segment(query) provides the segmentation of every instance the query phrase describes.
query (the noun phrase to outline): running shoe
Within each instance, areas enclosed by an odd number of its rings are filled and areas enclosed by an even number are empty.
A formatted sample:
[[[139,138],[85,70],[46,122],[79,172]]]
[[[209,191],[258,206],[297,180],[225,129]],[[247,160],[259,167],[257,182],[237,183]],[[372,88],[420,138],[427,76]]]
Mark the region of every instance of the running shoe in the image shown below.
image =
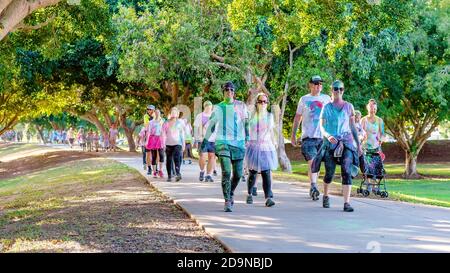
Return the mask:
[[[214,177],[215,176],[217,176],[217,171],[215,169],[213,172]]]
[[[329,197],[327,196],[323,196],[323,207],[326,208],[330,208],[330,204]]]
[[[344,208],[342,209],[346,212],[353,212],[354,210],[349,203],[344,203]]]
[[[250,194],[248,195],[247,196],[246,203],[249,204],[253,204],[253,198],[251,194]]]
[[[313,201],[315,201],[319,200],[320,193],[318,189],[316,187],[312,187],[310,190],[310,197],[311,197]]]
[[[153,177],[156,178],[158,177],[158,174],[155,170],[153,173]]]
[[[253,196],[257,196],[257,187],[253,187],[252,190],[252,194]]]
[[[213,178],[209,175],[207,175],[205,179],[205,182],[214,182]]]
[[[204,171],[200,171],[199,181],[204,181],[204,176],[205,172]]]
[[[176,182],[180,181],[182,179],[181,175],[177,175],[176,178]]]
[[[268,198],[265,203],[265,204],[267,207],[271,207],[275,205],[275,202],[271,199],[273,198]]]
[[[231,201],[225,201],[224,210],[226,212],[232,212],[232,208]]]
[[[166,181],[168,182],[172,182],[172,178],[170,177],[168,177]]]
[[[161,169],[158,173],[160,178],[163,178],[163,173]]]

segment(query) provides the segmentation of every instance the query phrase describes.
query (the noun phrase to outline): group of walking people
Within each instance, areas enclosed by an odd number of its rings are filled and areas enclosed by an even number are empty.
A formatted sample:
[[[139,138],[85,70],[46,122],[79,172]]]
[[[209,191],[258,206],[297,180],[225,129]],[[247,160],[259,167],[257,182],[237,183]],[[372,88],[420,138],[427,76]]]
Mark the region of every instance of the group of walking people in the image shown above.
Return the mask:
[[[83,151],[92,152],[94,151],[99,152],[100,150],[105,152],[110,151],[116,151],[117,147],[117,140],[119,133],[116,125],[112,124],[108,131],[104,134],[100,134],[96,131],[92,129],[86,130],[81,126],[78,131],[75,131],[72,126],[68,129],[66,138],[69,146],[73,149],[75,142],[76,140]]]
[[[235,86],[231,81],[222,85],[224,100],[215,106],[209,101],[203,102],[203,111],[194,118],[194,145],[199,153],[200,181],[213,182],[217,156],[222,174],[221,183],[224,200],[224,211],[229,212],[233,211],[235,190],[243,177],[244,166],[248,171],[246,204],[252,204],[256,179],[260,173],[265,199],[265,205],[272,208],[275,204],[272,188],[272,172],[278,168],[277,144],[278,140],[274,116],[269,110],[269,96],[265,93],[258,93],[249,105],[235,99]],[[320,168],[323,161],[325,169],[322,203],[323,208],[330,208],[329,186],[333,179],[337,165],[341,165],[341,179],[343,187],[344,211],[350,212],[354,210],[350,204],[350,198],[352,179],[358,175],[359,169],[364,175],[366,166],[363,153],[374,153],[381,152],[381,145],[384,138],[384,124],[382,119],[377,116],[377,103],[372,98],[367,105],[368,115],[362,118],[360,112],[355,110],[352,104],[343,98],[345,89],[343,81],[335,80],[331,86],[331,96],[322,93],[323,81],[320,76],[313,76],[308,81],[309,94],[300,98],[292,127],[291,142],[293,146],[301,146],[301,151],[308,164],[308,176],[311,184],[310,193],[312,200],[319,200],[320,192],[317,184]],[[180,166],[183,152],[186,148],[186,130],[190,130],[191,126],[179,119],[179,112],[176,107],[172,108],[168,120],[164,121],[159,111],[151,104],[147,109],[147,117],[144,117],[144,127],[140,134],[141,143],[145,155],[143,159],[149,175],[153,172],[154,177],[163,176],[162,167],[165,151],[168,182],[174,175],[177,181],[181,180]],[[297,132],[301,127],[301,137],[297,139]]]
[[[177,181],[182,180],[181,171],[181,165],[183,161],[183,154],[190,142],[186,140],[191,139],[191,131],[189,122],[181,117],[178,107],[172,107],[166,121],[162,116],[161,111],[153,105],[148,105],[146,110],[147,112],[144,116],[144,125],[139,134],[139,143],[142,148],[143,156],[143,165],[148,175],[153,175],[154,178],[164,178],[163,168],[164,160],[166,164],[167,181],[172,181],[173,177]],[[190,158],[191,156],[188,152]]]
[[[361,112],[355,110],[351,103],[343,99],[345,89],[343,81],[337,80],[333,82],[331,88],[331,97],[321,93],[323,80],[320,76],[312,76],[308,84],[310,93],[300,98],[293,124],[291,139],[292,145],[297,146],[301,142],[301,151],[308,164],[308,175],[311,183],[310,195],[313,200],[319,200],[320,193],[317,184],[321,163],[324,162],[325,171],[322,204],[324,208],[330,208],[329,186],[333,179],[337,164],[341,165],[341,178],[344,203],[343,210],[347,212],[355,211],[350,204],[352,179],[358,175],[360,169],[364,176],[366,172],[365,153],[380,153],[383,140],[385,135],[383,120],[376,115],[378,105],[374,99],[370,99],[367,105],[368,115],[361,119]],[[301,133],[300,142],[296,136],[301,122]]]

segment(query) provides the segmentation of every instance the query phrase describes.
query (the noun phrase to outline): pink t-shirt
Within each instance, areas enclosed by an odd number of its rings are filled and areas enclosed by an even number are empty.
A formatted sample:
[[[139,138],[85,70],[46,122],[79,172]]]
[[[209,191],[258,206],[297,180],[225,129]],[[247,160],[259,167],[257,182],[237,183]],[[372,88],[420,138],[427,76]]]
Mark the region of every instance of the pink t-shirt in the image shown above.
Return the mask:
[[[111,128],[109,132],[109,134],[110,138],[114,138],[115,139],[118,134],[118,130],[117,129],[113,129]]]
[[[162,129],[162,133],[165,145],[173,146],[176,145],[183,145],[184,143],[184,133],[185,135],[184,126],[184,122],[177,120],[175,123],[170,126],[170,121],[166,121],[163,125]]]

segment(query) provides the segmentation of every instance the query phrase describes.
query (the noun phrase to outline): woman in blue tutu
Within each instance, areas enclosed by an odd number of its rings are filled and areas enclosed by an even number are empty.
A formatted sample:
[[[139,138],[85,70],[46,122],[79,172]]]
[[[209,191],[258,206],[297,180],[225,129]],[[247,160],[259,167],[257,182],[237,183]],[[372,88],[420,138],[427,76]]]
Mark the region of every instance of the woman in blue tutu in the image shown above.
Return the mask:
[[[250,139],[247,146],[245,159],[249,170],[247,204],[253,204],[252,189],[255,185],[257,173],[261,173],[263,184],[263,188],[266,200],[265,204],[268,208],[276,204],[273,200],[272,185],[272,170],[276,170],[278,166],[276,147],[275,126],[273,114],[267,111],[269,101],[268,96],[264,93],[259,93],[256,98],[256,104],[254,114],[253,112],[249,124]]]

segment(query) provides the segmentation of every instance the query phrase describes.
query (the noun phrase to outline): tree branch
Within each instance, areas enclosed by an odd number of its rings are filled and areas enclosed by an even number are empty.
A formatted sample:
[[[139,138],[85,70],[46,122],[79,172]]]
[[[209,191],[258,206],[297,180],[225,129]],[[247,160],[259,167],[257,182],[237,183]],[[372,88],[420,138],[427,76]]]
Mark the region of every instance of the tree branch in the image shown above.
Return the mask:
[[[19,30],[27,31],[36,30],[46,26],[54,20],[56,16],[54,14],[53,16],[44,22],[40,23],[36,25],[27,25],[22,22],[17,25],[12,31]]]
[[[212,62],[212,64],[213,64],[226,69],[231,70],[238,72],[240,72],[240,69],[234,66],[231,66],[231,65],[219,62]]]

